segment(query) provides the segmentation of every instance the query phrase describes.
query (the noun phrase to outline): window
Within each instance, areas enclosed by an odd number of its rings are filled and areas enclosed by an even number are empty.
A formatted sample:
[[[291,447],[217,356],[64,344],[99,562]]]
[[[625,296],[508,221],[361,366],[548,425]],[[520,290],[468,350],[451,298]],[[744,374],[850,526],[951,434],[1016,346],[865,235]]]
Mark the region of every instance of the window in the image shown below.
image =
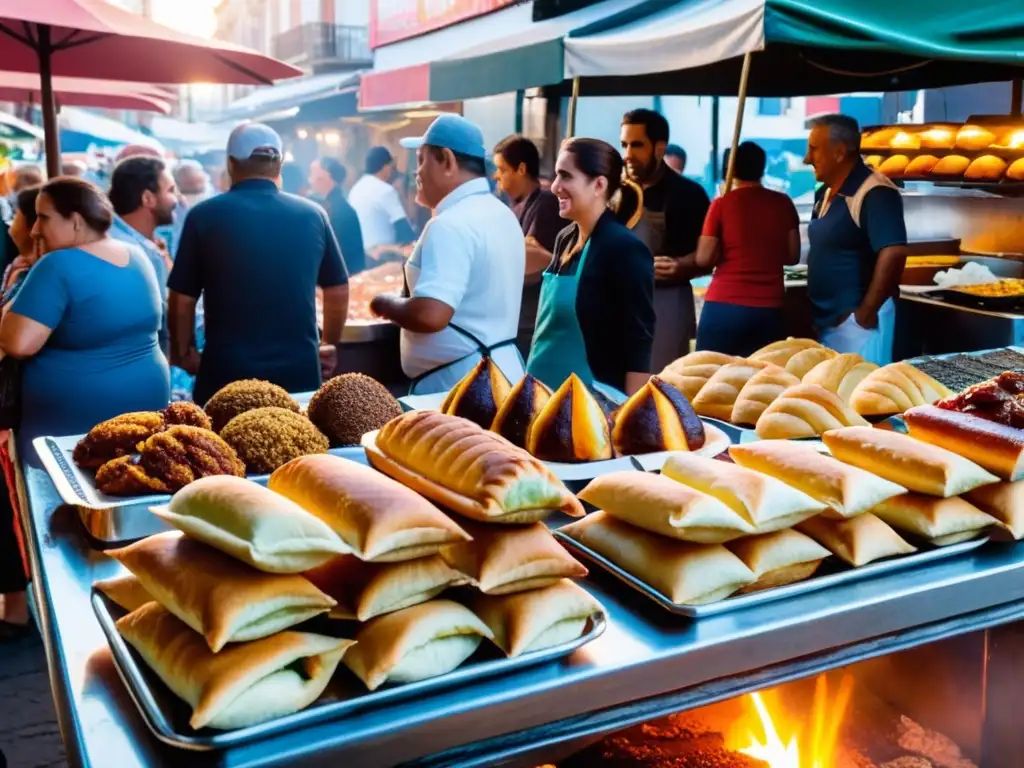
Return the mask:
[[[791,99],[787,98],[760,98],[758,102],[758,114],[762,116],[781,116],[785,114],[789,111],[791,104]]]

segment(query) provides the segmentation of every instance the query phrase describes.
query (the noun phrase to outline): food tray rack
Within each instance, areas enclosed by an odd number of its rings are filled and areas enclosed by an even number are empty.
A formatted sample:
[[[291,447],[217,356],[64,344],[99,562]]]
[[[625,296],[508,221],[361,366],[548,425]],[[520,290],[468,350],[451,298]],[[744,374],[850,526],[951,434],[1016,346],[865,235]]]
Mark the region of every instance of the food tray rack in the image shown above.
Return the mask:
[[[669,598],[582,543],[556,530],[553,535],[571,552],[580,555],[659,606],[674,614],[694,618],[709,617],[760,605],[792,597],[800,596],[842,584],[864,580],[971,552],[989,541],[987,536],[947,546],[922,549],[918,553],[881,560],[856,568],[845,565],[834,555],[826,559],[815,575],[806,580],[792,584],[734,596],[706,605],[683,605],[672,602]]]
[[[951,304],[989,311],[1017,314],[1024,314],[1024,295],[996,296],[981,296],[953,288],[935,292],[935,296]]]

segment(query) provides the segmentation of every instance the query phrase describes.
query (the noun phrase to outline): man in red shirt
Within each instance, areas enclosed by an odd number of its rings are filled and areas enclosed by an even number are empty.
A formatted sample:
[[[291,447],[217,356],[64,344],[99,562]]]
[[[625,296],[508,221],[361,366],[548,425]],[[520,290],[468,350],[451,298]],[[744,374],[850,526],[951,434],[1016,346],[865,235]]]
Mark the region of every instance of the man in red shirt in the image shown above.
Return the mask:
[[[753,142],[743,142],[737,149],[734,171],[735,183],[732,191],[713,201],[708,212],[695,257],[698,267],[716,269],[706,295],[697,331],[696,350],[710,350],[745,357],[766,344],[786,337],[783,311],[784,293],[783,266],[797,263],[800,255],[799,219],[795,206],[787,195],[764,188],[761,183],[766,164],[765,150]]]

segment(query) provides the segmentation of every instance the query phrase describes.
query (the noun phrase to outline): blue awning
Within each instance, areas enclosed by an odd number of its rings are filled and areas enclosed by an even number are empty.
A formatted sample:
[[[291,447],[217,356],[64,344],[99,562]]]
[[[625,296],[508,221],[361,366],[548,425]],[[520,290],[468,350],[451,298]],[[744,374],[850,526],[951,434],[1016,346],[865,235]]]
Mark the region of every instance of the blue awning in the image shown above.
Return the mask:
[[[61,148],[65,152],[85,152],[91,147],[117,147],[133,144],[148,146],[164,153],[165,149],[159,141],[108,117],[79,108],[66,107],[61,110],[59,118]]]
[[[258,87],[256,91],[232,103],[221,116],[223,120],[256,120],[297,108],[307,103],[349,92],[355,93],[358,89],[360,72],[334,72],[286,80],[276,85]]]

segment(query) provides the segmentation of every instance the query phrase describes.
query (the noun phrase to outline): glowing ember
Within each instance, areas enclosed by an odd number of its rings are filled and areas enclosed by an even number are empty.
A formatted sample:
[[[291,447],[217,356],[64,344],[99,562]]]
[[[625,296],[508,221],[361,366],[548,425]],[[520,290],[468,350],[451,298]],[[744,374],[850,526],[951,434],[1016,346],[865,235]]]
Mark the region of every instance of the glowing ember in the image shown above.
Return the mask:
[[[827,677],[822,675],[817,677],[810,721],[810,733],[799,733],[802,717],[785,717],[777,709],[773,715],[761,693],[752,693],[749,698],[758,719],[747,730],[745,740],[735,740],[742,745],[733,748],[737,751],[764,762],[771,768],[832,768],[836,763],[836,751],[840,727],[852,693],[852,678],[845,674],[833,699],[829,698]],[[786,724],[791,726],[786,734]]]

